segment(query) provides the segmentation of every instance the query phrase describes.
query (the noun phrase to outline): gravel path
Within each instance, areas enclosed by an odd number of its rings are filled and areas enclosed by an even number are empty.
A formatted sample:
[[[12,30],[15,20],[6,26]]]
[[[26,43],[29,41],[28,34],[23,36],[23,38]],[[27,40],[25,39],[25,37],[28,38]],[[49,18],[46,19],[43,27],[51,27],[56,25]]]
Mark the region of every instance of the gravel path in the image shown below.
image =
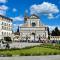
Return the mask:
[[[18,57],[20,56],[12,57],[0,57],[0,60],[60,60],[60,55],[52,55],[50,56],[22,56]]]

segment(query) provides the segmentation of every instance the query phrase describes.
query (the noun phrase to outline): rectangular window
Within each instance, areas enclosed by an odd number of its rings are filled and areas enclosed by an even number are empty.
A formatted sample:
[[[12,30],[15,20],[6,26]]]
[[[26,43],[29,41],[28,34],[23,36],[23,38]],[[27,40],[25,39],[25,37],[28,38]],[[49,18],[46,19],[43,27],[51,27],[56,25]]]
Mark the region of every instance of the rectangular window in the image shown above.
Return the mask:
[[[10,27],[10,24],[9,25]]]
[[[2,34],[3,36],[3,31]]]
[[[3,21],[2,24],[3,26]]]
[[[6,27],[6,22],[5,25]]]
[[[4,29],[3,25],[2,28],[3,29]]]

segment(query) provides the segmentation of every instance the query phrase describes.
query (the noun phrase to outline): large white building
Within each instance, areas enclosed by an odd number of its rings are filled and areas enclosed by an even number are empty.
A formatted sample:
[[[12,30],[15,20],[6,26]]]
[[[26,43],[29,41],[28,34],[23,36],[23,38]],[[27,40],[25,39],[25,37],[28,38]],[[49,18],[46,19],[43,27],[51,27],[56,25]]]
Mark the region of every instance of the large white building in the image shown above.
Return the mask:
[[[12,33],[12,19],[9,18],[4,16],[0,15],[0,39],[4,39],[4,37],[9,37],[7,36],[11,37]]]
[[[33,14],[29,17],[25,16],[24,19],[24,23],[20,28],[20,39],[23,40],[35,40],[33,41],[40,40],[47,40],[48,38],[48,34],[47,27],[42,24],[40,19],[37,15]]]

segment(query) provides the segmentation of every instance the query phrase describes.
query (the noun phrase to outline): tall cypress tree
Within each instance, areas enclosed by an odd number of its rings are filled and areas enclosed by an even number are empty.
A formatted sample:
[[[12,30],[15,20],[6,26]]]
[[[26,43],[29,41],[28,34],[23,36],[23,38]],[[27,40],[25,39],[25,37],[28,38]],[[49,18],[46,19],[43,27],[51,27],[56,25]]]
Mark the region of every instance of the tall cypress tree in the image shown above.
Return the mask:
[[[57,26],[52,32],[52,34],[50,35],[55,36],[60,36],[60,32]]]
[[[18,33],[19,31],[19,25],[17,31]]]
[[[50,35],[49,27],[47,27],[48,35]]]

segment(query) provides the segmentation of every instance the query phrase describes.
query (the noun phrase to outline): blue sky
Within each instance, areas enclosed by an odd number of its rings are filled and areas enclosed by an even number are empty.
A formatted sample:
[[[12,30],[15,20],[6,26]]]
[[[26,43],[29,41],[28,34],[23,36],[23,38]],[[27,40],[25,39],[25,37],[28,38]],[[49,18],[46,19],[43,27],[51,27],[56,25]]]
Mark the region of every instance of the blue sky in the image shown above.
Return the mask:
[[[30,15],[35,13],[36,14],[40,17],[41,22],[46,25],[49,26],[50,29],[52,29],[56,27],[57,25],[60,29],[60,0],[0,0],[0,14],[4,15],[13,19],[13,27],[14,25],[13,30],[16,31],[18,24],[20,27],[23,23],[24,18],[23,20],[24,16],[24,12],[27,11],[27,15],[30,16]]]

